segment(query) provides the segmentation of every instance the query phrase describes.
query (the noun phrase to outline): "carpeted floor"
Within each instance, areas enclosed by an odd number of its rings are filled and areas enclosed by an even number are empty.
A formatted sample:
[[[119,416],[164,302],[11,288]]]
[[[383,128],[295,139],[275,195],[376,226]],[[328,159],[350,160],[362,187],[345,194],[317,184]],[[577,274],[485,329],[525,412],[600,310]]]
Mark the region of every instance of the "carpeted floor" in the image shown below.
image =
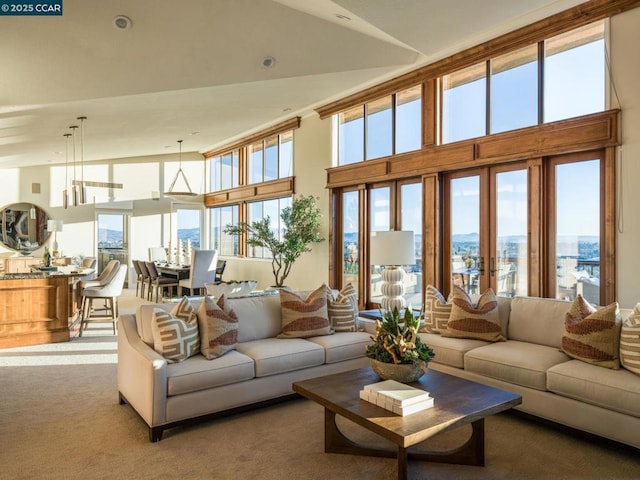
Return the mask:
[[[160,443],[150,444],[145,424],[130,407],[118,405],[116,379],[116,342],[109,325],[92,325],[84,337],[67,343],[0,350],[0,479],[247,479],[342,479],[384,480],[397,478],[395,460],[323,453],[323,410],[308,400],[300,399],[195,426],[168,430]],[[640,479],[640,451],[580,437],[510,414],[502,414],[486,419],[486,467],[473,467],[411,462],[409,479]],[[461,441],[468,435],[470,428],[462,428],[433,441],[431,447],[446,447]],[[378,442],[375,437],[343,420],[341,427],[352,437],[371,443]],[[138,302],[129,291],[121,299],[121,311],[133,309]]]

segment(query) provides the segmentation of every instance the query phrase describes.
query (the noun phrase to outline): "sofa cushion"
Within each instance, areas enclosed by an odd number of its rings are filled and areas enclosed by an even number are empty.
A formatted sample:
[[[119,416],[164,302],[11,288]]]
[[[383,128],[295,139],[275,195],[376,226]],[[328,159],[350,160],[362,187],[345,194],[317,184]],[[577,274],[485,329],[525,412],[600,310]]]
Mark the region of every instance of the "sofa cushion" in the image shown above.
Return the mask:
[[[563,335],[561,349],[568,355],[579,360],[606,368],[619,369],[620,365],[619,358],[619,345],[620,319],[618,306],[615,302],[598,310],[589,304],[582,296],[578,295],[566,315],[565,324],[565,331]]]
[[[239,343],[236,350],[253,359],[255,363],[255,377],[263,377],[320,365],[324,364],[325,354],[324,349],[318,344],[302,339],[287,339],[269,338],[266,339],[243,343]]]
[[[433,285],[426,286],[425,298],[424,321],[420,326],[419,331],[427,333],[438,333],[446,329],[451,312],[451,295],[448,302],[444,297]]]
[[[552,367],[547,373],[547,387],[549,391],[608,409],[637,417],[640,417],[640,383],[633,373],[624,369],[616,370],[606,369],[577,360],[572,360]]]
[[[557,348],[510,340],[505,342],[495,343],[476,348],[466,353],[464,359],[464,370],[507,382],[543,391],[547,389],[546,372],[550,367],[571,360],[568,356],[561,352]]]
[[[357,292],[353,284],[349,283],[337,294],[335,300],[330,299],[328,305],[328,313],[332,328],[337,332],[353,332],[357,331],[358,306],[357,297]]]
[[[152,324],[154,320],[154,313],[156,309],[160,309],[169,312],[176,306],[173,304],[144,304],[137,307],[135,316],[137,332],[143,342],[153,348],[154,344],[152,328]]]
[[[329,320],[327,308],[328,299],[331,295],[331,292],[327,285],[323,284],[305,298],[293,292],[285,290],[280,290],[280,302],[282,310],[282,331],[277,338],[303,338],[321,335],[325,335],[333,333]]]
[[[508,339],[560,348],[564,329],[565,316],[572,303],[562,300],[533,297],[522,297],[516,296],[511,301],[511,305],[508,329]]]
[[[200,341],[197,317],[193,316],[187,321],[161,309],[154,310],[154,318],[151,325],[153,336],[153,349],[160,354],[170,362],[180,362],[200,352]]]
[[[359,332],[341,332],[334,335],[329,335],[307,338],[306,340],[320,345],[325,351],[325,364],[333,363],[365,356],[366,347],[372,343],[369,333]]]
[[[274,337],[280,333],[282,325],[280,301],[279,294],[240,298],[231,298],[227,300],[231,309],[235,312],[239,322],[238,335],[238,343]]]
[[[640,375],[640,302],[635,307],[633,312],[623,323],[620,338],[620,357],[622,366],[630,371]]]
[[[225,296],[223,295],[216,300],[210,296],[206,296],[200,306],[197,312],[198,323],[200,332],[201,342],[200,350],[203,356],[210,360],[221,356],[235,348],[237,344],[238,334],[238,319],[235,313],[225,301]]]
[[[434,350],[435,356],[433,360],[434,362],[459,368],[464,368],[464,354],[475,348],[487,345],[490,343],[482,340],[461,338],[451,338],[443,337],[439,334],[419,332],[419,336],[424,343]]]
[[[213,360],[207,360],[203,355],[195,355],[184,362],[168,365],[167,372],[167,384],[168,396],[173,396],[249,380],[254,377],[255,373],[254,363],[252,359],[236,351],[231,351],[221,357]]]
[[[440,332],[444,337],[467,338],[490,341],[504,341],[505,337],[502,332],[497,299],[492,289],[489,289],[482,294],[476,304],[472,301],[467,292],[455,285],[453,291],[451,314],[445,330]]]

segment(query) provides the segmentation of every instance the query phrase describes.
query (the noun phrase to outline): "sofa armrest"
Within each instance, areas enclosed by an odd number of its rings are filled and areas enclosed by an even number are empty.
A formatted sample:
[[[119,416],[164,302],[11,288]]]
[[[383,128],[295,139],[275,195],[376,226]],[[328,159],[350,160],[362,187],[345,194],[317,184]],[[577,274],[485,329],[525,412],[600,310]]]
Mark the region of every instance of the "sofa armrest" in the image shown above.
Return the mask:
[[[163,424],[166,420],[167,374],[167,360],[142,341],[137,332],[135,316],[130,314],[124,314],[119,316],[118,322],[119,326],[118,339],[117,374],[118,390],[150,427]]]
[[[372,335],[375,335],[376,327],[376,321],[371,319],[362,317],[358,317],[358,327],[363,331]]]

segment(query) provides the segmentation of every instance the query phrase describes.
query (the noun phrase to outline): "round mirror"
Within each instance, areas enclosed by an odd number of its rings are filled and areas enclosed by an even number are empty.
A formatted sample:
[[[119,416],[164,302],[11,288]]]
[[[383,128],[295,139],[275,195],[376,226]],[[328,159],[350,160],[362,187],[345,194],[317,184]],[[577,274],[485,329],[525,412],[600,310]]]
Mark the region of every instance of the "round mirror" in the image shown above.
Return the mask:
[[[30,254],[44,245],[48,239],[50,234],[47,230],[47,222],[49,218],[46,212],[36,205],[29,203],[14,203],[3,207],[1,211],[0,241],[6,248],[17,251],[25,255]]]

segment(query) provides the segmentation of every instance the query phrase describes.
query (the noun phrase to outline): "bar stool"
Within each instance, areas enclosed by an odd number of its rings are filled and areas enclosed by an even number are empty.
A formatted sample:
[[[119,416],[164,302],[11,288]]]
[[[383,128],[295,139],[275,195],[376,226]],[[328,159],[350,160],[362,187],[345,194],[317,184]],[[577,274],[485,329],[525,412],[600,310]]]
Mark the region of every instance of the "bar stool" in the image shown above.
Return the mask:
[[[79,336],[81,337],[87,323],[94,322],[101,322],[110,321],[113,326],[113,330],[114,336],[117,332],[118,306],[118,298],[122,293],[127,271],[127,265],[120,265],[110,282],[100,287],[88,287],[82,292],[83,298],[83,304],[82,317],[80,325]],[[105,305],[103,309],[93,309],[93,301],[96,299],[101,299],[105,301]],[[105,310],[104,314],[98,314],[100,310]]]

